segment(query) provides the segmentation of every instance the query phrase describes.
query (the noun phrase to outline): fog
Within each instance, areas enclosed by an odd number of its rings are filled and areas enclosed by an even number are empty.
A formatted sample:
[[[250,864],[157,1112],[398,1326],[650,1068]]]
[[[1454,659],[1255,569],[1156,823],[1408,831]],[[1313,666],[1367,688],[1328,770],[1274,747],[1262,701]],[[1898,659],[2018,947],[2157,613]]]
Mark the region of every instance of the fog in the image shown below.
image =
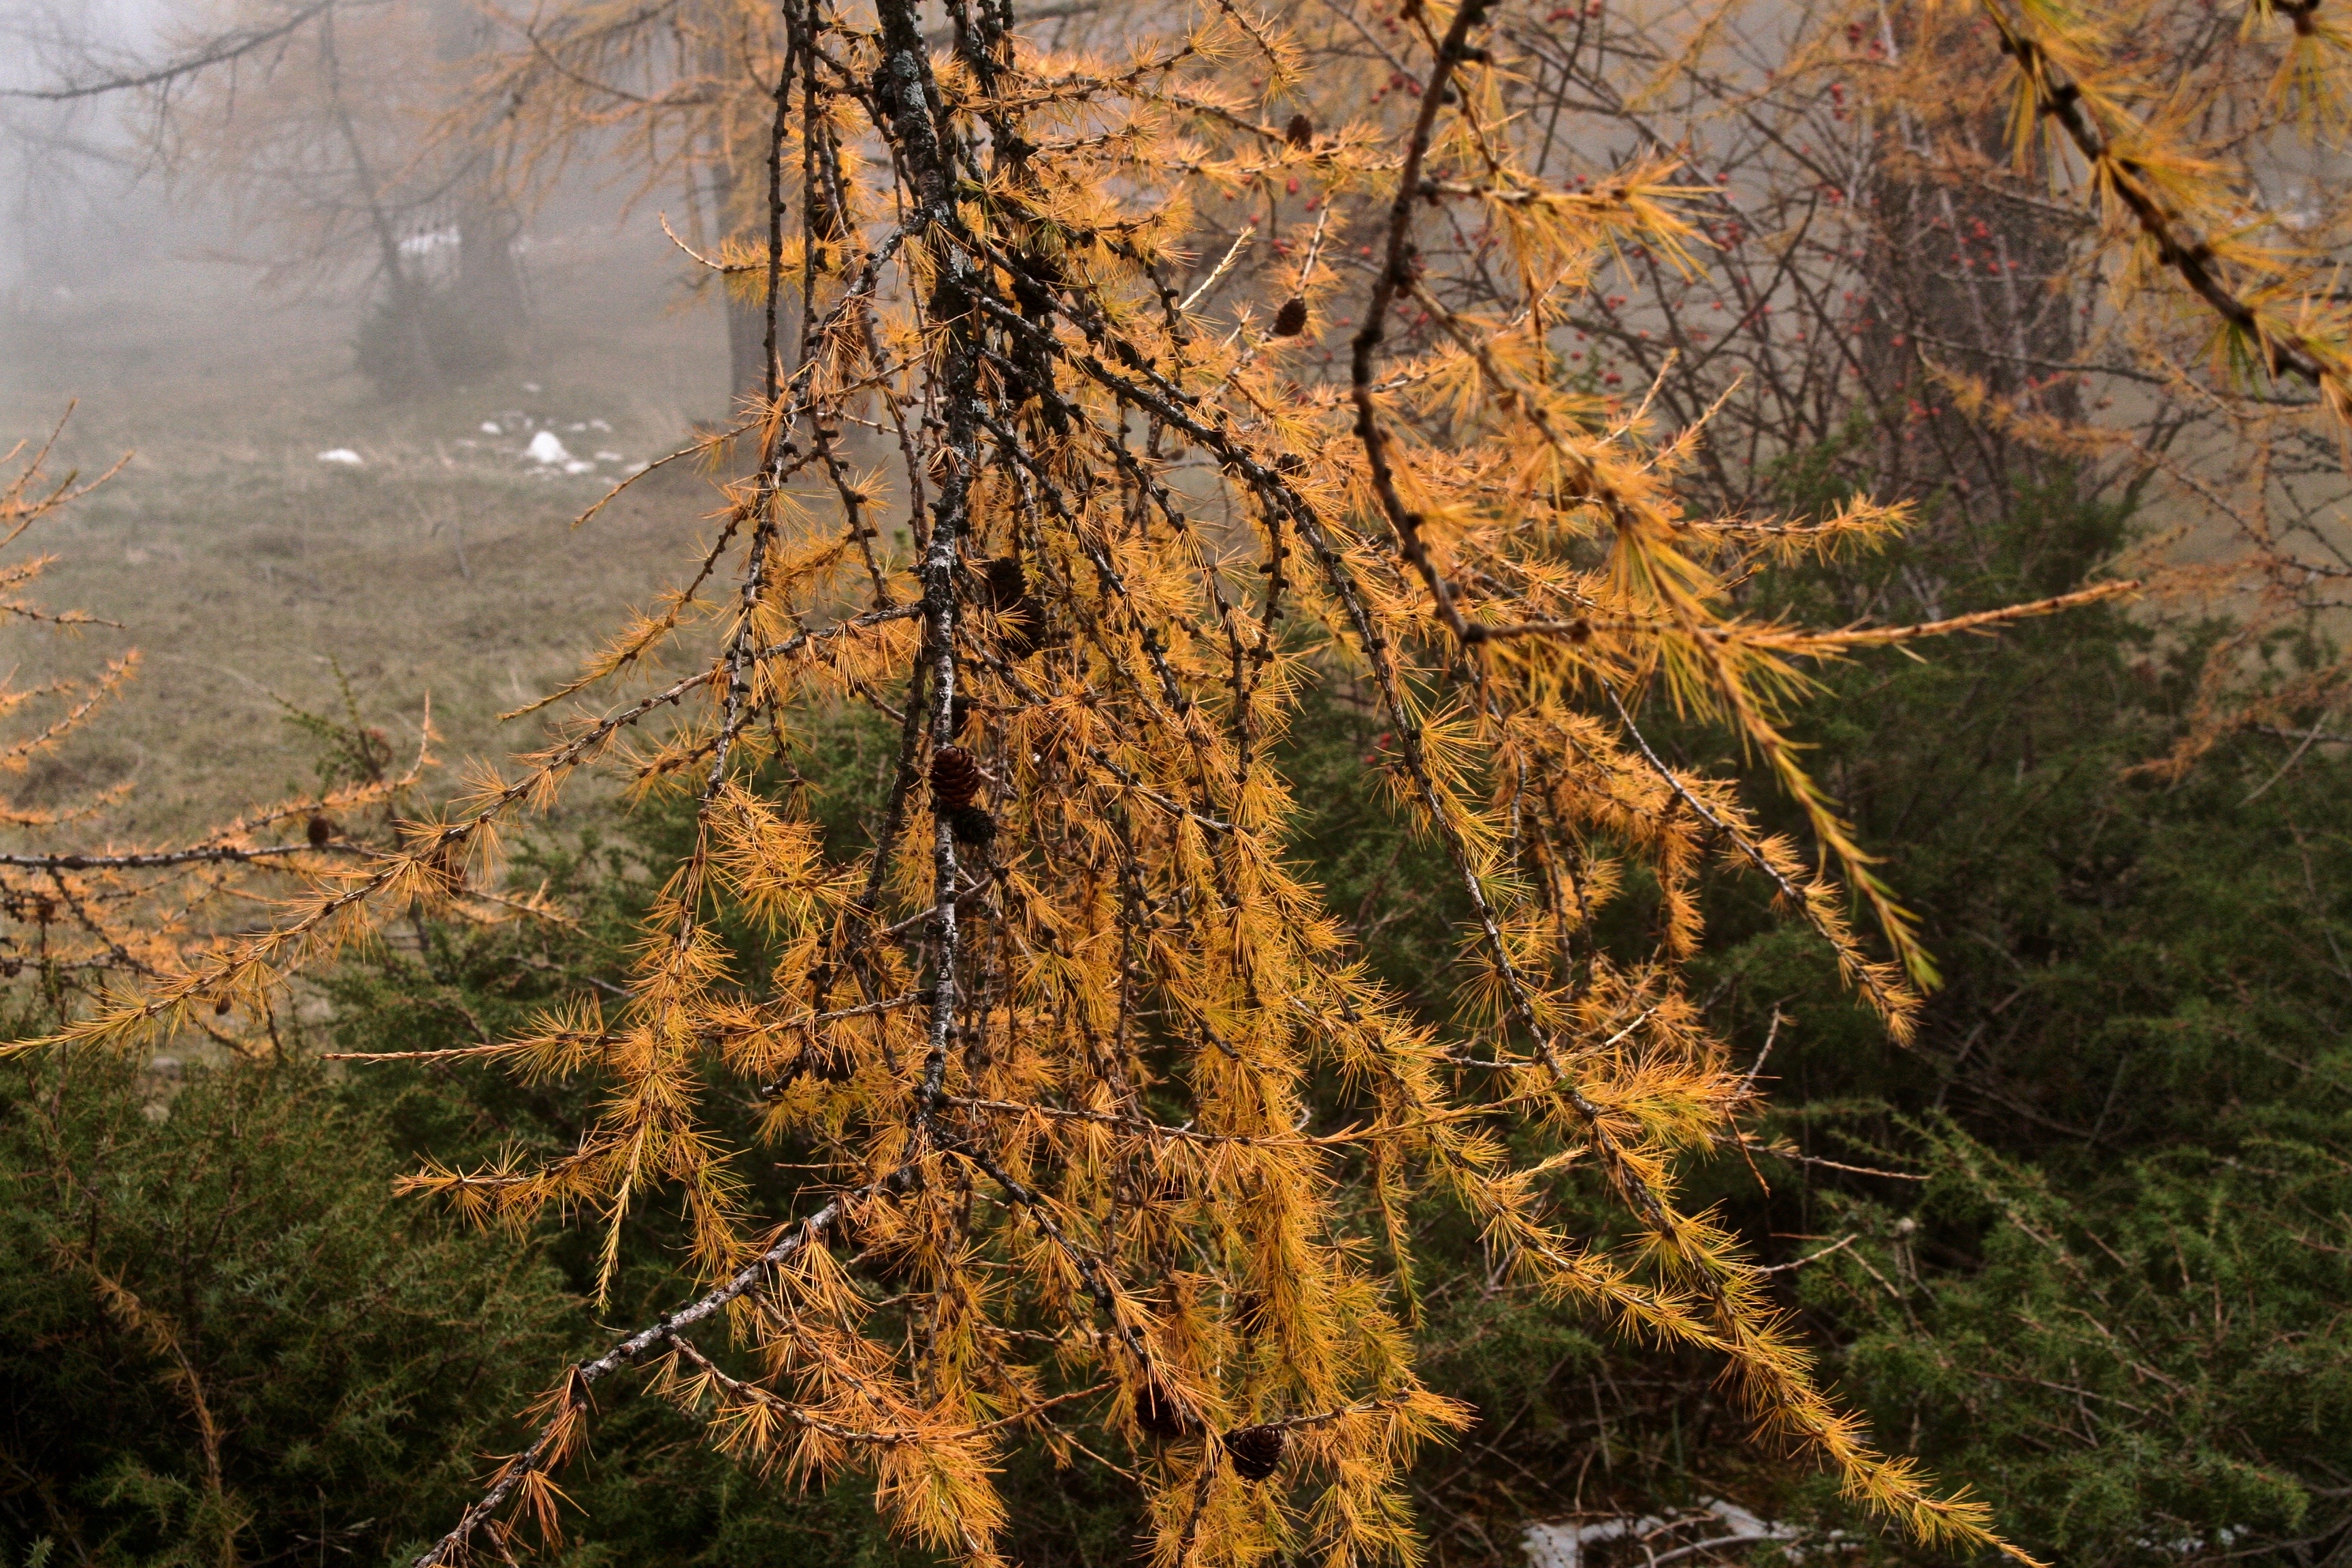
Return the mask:
[[[570,521],[613,482],[729,412],[729,336],[715,300],[690,293],[682,258],[658,227],[659,197],[630,206],[608,172],[585,165],[514,208],[495,237],[510,265],[489,293],[466,297],[446,206],[391,211],[411,285],[450,305],[426,370],[385,368],[383,247],[355,242],[373,226],[272,209],[285,195],[325,207],[297,183],[242,190],[200,156],[222,119],[265,124],[301,59],[291,48],[154,90],[0,102],[0,448],[45,437],[71,406],[51,469],[94,475],[131,453],[121,472],[17,547],[58,557],[27,598],[122,623],[62,642],[37,626],[0,627],[18,679],[86,675],[129,647],[144,663],[116,712],[24,785],[36,800],[126,780],[135,787],[125,831],[184,827],[309,781],[310,763],[284,710],[340,703],[339,668],[370,721],[415,744],[429,709],[449,760],[530,742],[500,731],[494,714],[563,675],[630,605],[652,598],[716,501],[706,479],[664,478],[578,532]],[[163,5],[13,6],[0,16],[0,88],[40,89],[126,75],[183,57],[213,13]],[[309,179],[332,149],[288,148],[282,138],[267,152]]]

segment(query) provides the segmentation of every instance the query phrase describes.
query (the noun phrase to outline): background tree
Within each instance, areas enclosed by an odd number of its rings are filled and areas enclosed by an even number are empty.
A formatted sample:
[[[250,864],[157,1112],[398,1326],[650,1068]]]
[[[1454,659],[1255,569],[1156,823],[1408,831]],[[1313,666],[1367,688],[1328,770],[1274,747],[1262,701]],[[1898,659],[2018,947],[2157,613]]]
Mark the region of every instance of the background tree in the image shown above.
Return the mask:
[[[513,106],[494,126],[503,154],[540,189],[582,161],[617,159],[625,172],[633,204],[673,195],[682,201],[686,244],[718,259],[693,268],[696,289],[716,283],[728,328],[730,424],[739,400],[765,395],[777,353],[756,266],[767,231],[772,84],[784,46],[782,21],[774,7],[732,0],[677,0],[652,8],[588,0],[509,17],[509,26],[526,42],[492,61],[475,89],[478,100]]]
[[[1604,172],[1583,148],[1670,148],[1712,187],[1692,211],[1724,263],[1695,278],[1635,247],[1580,305],[1576,323],[1608,374],[1648,385],[1679,421],[1716,409],[1695,482],[1719,505],[1748,506],[1770,492],[1779,463],[1800,455],[1879,497],[1920,501],[1922,528],[1967,536],[1977,569],[1993,570],[2023,509],[2042,505],[2052,485],[2126,506],[2185,536],[2206,574],[2175,579],[2172,589],[2238,619],[2238,634],[2208,648],[2208,718],[2183,757],[2237,723],[2283,723],[2294,706],[2326,709],[2341,671],[2323,661],[2253,711],[2218,700],[2242,686],[2263,637],[2332,613],[2342,560],[2338,321],[2326,279],[2341,258],[2342,42],[2315,11],[1984,5],[1720,7],[1698,16],[1640,6],[1559,6],[1519,41],[1542,65],[1514,100],[1547,124],[1547,173],[1587,183]],[[1847,602],[1846,614],[1939,616],[1945,583],[1862,578],[1897,598]],[[1371,71],[1378,17],[1328,45]]]
[[[354,344],[359,367],[384,395],[399,396],[478,382],[506,364],[527,323],[527,302],[512,247],[520,231],[519,207],[493,148],[454,110],[495,30],[487,16],[459,0],[418,8],[350,0],[299,0],[299,4],[235,6],[204,25],[180,20],[158,58],[71,37],[52,41],[51,50],[67,60],[52,84],[5,89],[7,97],[65,105],[110,100],[123,107],[139,152],[189,192],[225,198],[268,243],[239,251],[273,285],[336,290],[359,274],[364,310]]]

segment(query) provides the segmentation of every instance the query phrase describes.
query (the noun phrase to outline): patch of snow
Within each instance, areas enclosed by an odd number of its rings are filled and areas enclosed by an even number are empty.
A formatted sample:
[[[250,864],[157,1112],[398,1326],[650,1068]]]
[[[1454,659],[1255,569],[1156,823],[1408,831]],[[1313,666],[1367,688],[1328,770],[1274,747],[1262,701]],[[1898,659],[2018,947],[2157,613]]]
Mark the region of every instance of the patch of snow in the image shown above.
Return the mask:
[[[571,460],[571,454],[558,437],[551,431],[542,430],[534,436],[525,451],[525,456],[534,461],[543,465],[563,464]]]
[[[346,447],[338,447],[320,452],[317,456],[317,461],[353,466],[362,466],[364,460],[355,450]]]
[[[504,433],[501,427],[499,424],[489,421],[483,421],[479,426],[479,430],[482,434],[498,435]]]
[[[593,463],[574,459],[563,463],[562,467],[564,473],[574,475],[589,472],[593,468]]]
[[[594,453],[594,459],[599,462],[619,463],[625,460],[622,454],[608,450],[600,449]]]
[[[527,382],[520,384],[523,390],[529,393],[536,394],[541,390],[541,384]]]
[[[2224,1526],[2215,1531],[2213,1539],[2210,1542],[2204,1536],[2189,1536],[2166,1541],[2144,1534],[2137,1538],[2141,1545],[2183,1557],[2202,1556],[2214,1547],[2227,1550],[2245,1532],[2241,1527]]]
[[[585,423],[574,422],[568,425],[568,430],[572,433],[579,433],[585,432],[589,427]]]
[[[614,427],[606,421],[601,418],[596,418],[589,422],[590,427],[599,432],[605,433],[611,433]]]
[[[1704,1499],[1699,1505],[1714,1521],[1701,1517],[1670,1521],[1653,1516],[1529,1524],[1522,1533],[1521,1543],[1532,1568],[1583,1568],[1586,1546],[1629,1539],[1644,1546],[1644,1563],[1694,1556],[1703,1551],[1739,1548],[1774,1542],[1793,1542],[1807,1535],[1800,1527],[1766,1521],[1738,1505],[1722,1500]],[[1649,1538],[1677,1524],[1695,1528],[1697,1538],[1661,1550]]]

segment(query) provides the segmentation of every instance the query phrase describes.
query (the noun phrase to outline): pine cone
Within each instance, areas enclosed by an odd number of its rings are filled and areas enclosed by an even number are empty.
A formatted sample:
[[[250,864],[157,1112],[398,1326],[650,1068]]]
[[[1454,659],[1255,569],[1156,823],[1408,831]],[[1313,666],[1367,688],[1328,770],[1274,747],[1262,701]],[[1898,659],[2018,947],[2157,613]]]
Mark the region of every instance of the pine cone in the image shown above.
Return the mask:
[[[1240,1427],[1223,1435],[1222,1443],[1235,1473],[1247,1482],[1265,1480],[1276,1469],[1286,1447],[1288,1430],[1284,1426],[1270,1424]]]
[[[1307,114],[1299,112],[1293,115],[1286,129],[1286,139],[1292,147],[1303,149],[1311,147],[1315,135],[1314,124]]]
[[[1000,611],[1009,611],[1027,596],[1026,572],[1017,555],[990,559],[982,565],[981,574],[985,588],[984,602],[988,607]]]
[[[1294,296],[1282,306],[1276,315],[1273,326],[1273,335],[1279,337],[1293,337],[1300,335],[1307,325],[1308,309],[1303,299]]]
[[[984,780],[973,753],[960,746],[951,745],[939,749],[930,766],[930,783],[936,808],[952,811],[971,805],[979,794]]]
[[[1148,1374],[1135,1395],[1135,1414],[1138,1424],[1150,1434],[1164,1438],[1183,1437],[1197,1429],[1197,1422],[1191,1413],[1156,1378]]]
[[[951,834],[957,842],[983,848],[992,843],[998,831],[998,823],[986,809],[976,805],[967,805],[951,808],[947,815]]]
[[[1034,652],[1040,643],[1041,616],[1038,605],[1029,592],[1025,570],[1017,555],[990,559],[980,569],[983,586],[980,602],[1003,617],[1007,625],[1002,646],[1003,655],[1016,661]]]
[[[335,835],[334,825],[321,814],[313,814],[309,819],[306,831],[309,844],[313,847],[324,847]]]

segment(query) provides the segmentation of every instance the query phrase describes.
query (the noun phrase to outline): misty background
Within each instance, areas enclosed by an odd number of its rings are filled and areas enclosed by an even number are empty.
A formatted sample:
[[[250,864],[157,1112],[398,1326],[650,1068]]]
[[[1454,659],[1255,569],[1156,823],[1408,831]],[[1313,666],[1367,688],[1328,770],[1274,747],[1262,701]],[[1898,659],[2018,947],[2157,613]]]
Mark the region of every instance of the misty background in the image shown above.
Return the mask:
[[[27,599],[120,622],[62,642],[36,626],[0,627],[0,657],[24,679],[89,675],[129,647],[143,659],[110,723],[90,727],[26,782],[28,805],[128,781],[135,787],[124,830],[165,833],[310,783],[284,706],[340,709],[339,668],[365,717],[407,754],[430,710],[445,760],[514,749],[530,737],[499,734],[496,717],[568,673],[628,605],[650,600],[719,500],[708,476],[667,469],[577,531],[572,521],[617,479],[730,412],[728,313],[659,226],[678,193],[633,191],[592,161],[543,181],[530,201],[468,205],[465,182],[359,164],[383,198],[372,212],[331,117],[269,124],[271,110],[315,79],[314,38],[302,34],[188,79],[68,99],[0,99],[0,450],[65,423],[53,468],[91,478],[130,454],[118,474],[28,543],[56,559]],[[186,58],[229,26],[213,7],[124,3],[0,6],[0,89],[47,93],[138,75]],[[363,71],[428,77],[362,37],[344,89],[362,112],[382,93]],[[470,6],[378,7],[392,25],[423,19],[441,53]],[[257,151],[222,138],[222,127],[260,123],[275,140]],[[243,189],[221,162],[273,170]]]

